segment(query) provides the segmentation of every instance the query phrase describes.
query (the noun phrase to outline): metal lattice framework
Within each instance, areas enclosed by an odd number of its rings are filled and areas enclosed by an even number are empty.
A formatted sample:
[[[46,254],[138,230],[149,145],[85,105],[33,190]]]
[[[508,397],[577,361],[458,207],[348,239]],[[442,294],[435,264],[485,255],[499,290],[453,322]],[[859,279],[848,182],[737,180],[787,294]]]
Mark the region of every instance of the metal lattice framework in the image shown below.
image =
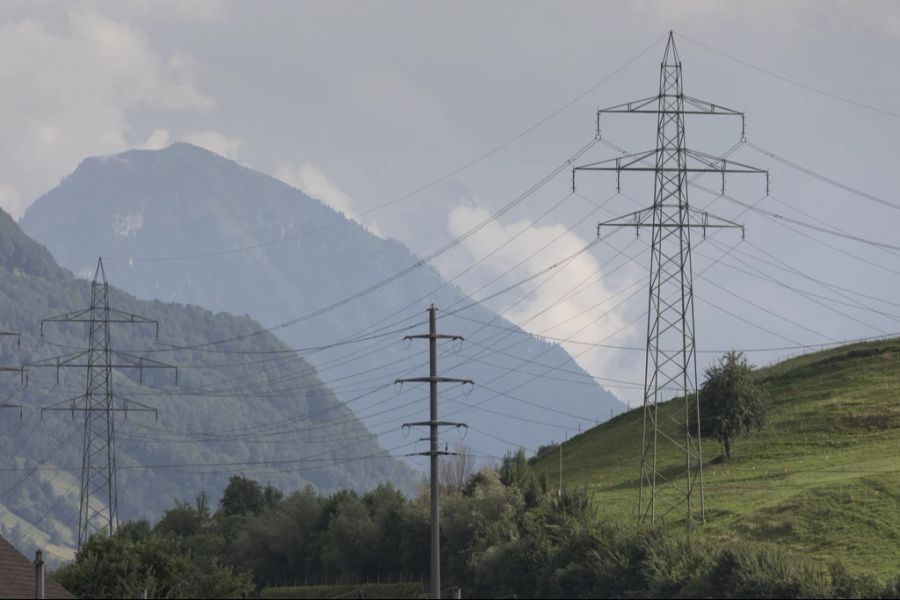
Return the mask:
[[[660,70],[658,95],[599,110],[598,118],[605,113],[640,113],[657,115],[657,143],[655,149],[576,167],[574,171],[615,171],[619,190],[623,171],[654,172],[654,194],[652,206],[598,225],[598,237],[604,227],[651,228],[651,251],[640,467],[640,490],[637,512],[639,521],[652,522],[681,507],[685,507],[688,527],[704,518],[703,467],[697,375],[691,232],[696,229],[734,228],[744,229],[741,225],[691,208],[688,201],[688,178],[690,173],[715,173],[721,175],[724,189],[725,173],[768,173],[761,169],[689,149],[685,143],[685,115],[728,115],[741,117],[743,138],[744,115],[737,111],[684,95],[681,65],[671,31]],[[670,460],[672,447],[681,458],[676,464]],[[681,398],[680,402],[665,403],[673,398]],[[666,457],[660,456],[667,447]]]
[[[88,348],[71,354],[29,363],[27,367],[51,367],[57,369],[57,382],[61,368],[86,368],[86,393],[44,408],[41,411],[67,411],[83,413],[83,445],[78,533],[78,547],[85,543],[92,534],[100,532],[112,535],[118,524],[115,436],[116,414],[130,411],[157,412],[153,407],[113,394],[113,373],[116,368],[128,368],[140,371],[142,381],[144,368],[176,369],[161,362],[113,351],[111,347],[111,325],[116,324],[141,324],[153,326],[158,334],[158,322],[142,316],[112,309],[109,304],[109,288],[101,259],[99,259],[91,287],[91,302],[88,308],[42,320],[41,336],[46,323],[77,323],[88,324]]]
[[[21,334],[16,332],[0,331],[0,338],[7,337],[15,337],[17,341],[17,346],[20,346],[21,340]],[[18,409],[20,418],[21,420],[23,408],[21,404],[4,403],[0,403],[0,409],[8,408]],[[20,367],[14,367],[0,366],[0,372],[13,372],[23,374],[23,369]]]

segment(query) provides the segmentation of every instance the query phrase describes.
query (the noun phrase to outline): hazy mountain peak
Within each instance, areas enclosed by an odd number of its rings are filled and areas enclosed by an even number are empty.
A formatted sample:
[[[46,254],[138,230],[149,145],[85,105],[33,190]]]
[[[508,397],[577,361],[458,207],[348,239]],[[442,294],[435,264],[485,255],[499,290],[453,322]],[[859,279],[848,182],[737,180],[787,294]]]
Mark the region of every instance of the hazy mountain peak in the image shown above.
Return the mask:
[[[228,162],[234,162],[205,148],[187,142],[179,141],[158,149],[136,148],[109,155],[100,155],[85,158],[81,164],[94,162],[102,164],[119,164],[128,165],[137,162],[158,160],[160,158],[174,158],[180,160],[218,160]]]
[[[214,310],[251,315],[268,326],[298,319],[294,326],[279,329],[278,335],[293,347],[326,345],[397,319],[422,320],[425,307],[432,302],[443,309],[472,304],[459,288],[449,284],[428,264],[409,269],[420,261],[404,244],[373,235],[360,224],[287,184],[190,144],[179,143],[160,150],[133,150],[102,160],[86,161],[69,177],[27,209],[22,228],[48,246],[61,263],[78,272],[94,263],[98,255],[122,258],[107,265],[110,280],[139,296],[198,304]],[[444,309],[442,325],[471,341],[465,356],[450,356],[442,361],[442,369],[510,393],[498,396],[478,387],[467,403],[480,409],[449,400],[448,411],[497,436],[473,441],[482,451],[501,455],[513,443],[533,449],[620,411],[625,407],[584,372],[562,347],[536,339],[484,306],[472,305],[460,319]],[[400,334],[396,341],[317,352],[309,357],[328,379],[339,382],[336,391],[391,448],[403,442],[399,429],[384,424],[385,409],[398,419],[422,415],[426,405],[413,406],[391,390],[366,395],[367,391],[419,367],[421,350],[404,349]],[[374,291],[346,304],[342,301],[374,286]],[[555,377],[539,376],[549,368]]]

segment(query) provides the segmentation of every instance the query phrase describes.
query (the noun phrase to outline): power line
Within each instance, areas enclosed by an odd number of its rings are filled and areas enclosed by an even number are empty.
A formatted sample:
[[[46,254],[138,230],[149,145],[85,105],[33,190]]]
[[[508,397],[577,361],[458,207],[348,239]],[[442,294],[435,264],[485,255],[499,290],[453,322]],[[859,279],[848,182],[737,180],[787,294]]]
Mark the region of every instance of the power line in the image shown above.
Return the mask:
[[[900,303],[890,300],[870,295],[855,289],[848,288],[814,277],[795,267],[793,267],[783,260],[773,255],[748,239],[746,244],[778,264],[773,263],[745,252],[739,252],[743,255],[768,265],[802,277],[818,284],[828,289],[836,290],[896,307],[900,307]]]
[[[783,199],[770,194],[769,198],[774,201],[780,204],[810,220],[818,223],[833,230],[843,233],[849,233],[848,231],[826,221],[809,212],[789,203]],[[900,253],[889,249],[878,247],[874,248],[891,258],[897,258]]]
[[[179,348],[167,348],[165,349],[160,351],[168,351],[177,349]],[[316,350],[323,349],[320,347],[316,348],[314,349]],[[353,340],[354,342],[359,340]],[[648,49],[646,50],[649,50],[649,46]],[[643,54],[644,52],[640,53]],[[194,349],[193,347],[190,348]],[[635,59],[637,58],[636,56]],[[326,346],[329,347],[331,346]]]
[[[869,238],[841,232],[833,229],[824,228],[764,209],[757,206],[749,209],[753,211],[767,216],[771,218],[789,223],[793,225],[853,241],[866,245],[900,251],[900,246],[893,244],[879,241]],[[750,206],[742,201],[722,193],[721,197],[731,202],[746,208]]]
[[[730,316],[773,335],[791,342],[798,343],[778,333],[733,313],[722,307],[717,305],[706,299],[701,299],[706,303]],[[714,196],[713,200],[707,205],[706,210],[719,199],[724,197],[731,198],[723,191],[719,192],[715,192],[704,186],[697,184],[693,184],[699,189]],[[771,196],[767,194],[751,205],[745,205],[742,215],[748,211],[758,206],[762,201]],[[615,145],[604,138],[603,143],[623,154],[628,154],[627,150]],[[744,142],[740,142],[733,146],[726,154],[731,153]],[[814,346],[809,345],[797,346],[805,348]],[[818,332],[815,332],[818,336],[827,337]],[[621,194],[626,198],[633,200],[625,194]],[[695,177],[690,182],[694,182]]]
[[[190,394],[192,392],[185,392],[186,394]],[[551,208],[551,210],[552,210],[552,209]],[[592,210],[592,212],[593,212],[593,211]],[[545,214],[546,214],[546,213],[545,212]],[[521,282],[520,283],[521,285]]]
[[[853,106],[895,118],[900,118],[900,113],[898,113],[830,92],[799,81],[736,57],[698,41],[682,33],[678,33],[678,36],[698,46],[734,62],[789,84]]]
[[[521,194],[468,230],[414,263],[382,280],[328,305],[270,327],[263,328],[244,334],[225,339],[197,344],[175,346],[171,345],[159,351],[192,350],[225,344],[280,330],[317,317],[346,305],[386,286],[412,272],[426,265],[480,231],[491,223],[517,206],[536,192],[562,172],[569,168],[574,162],[597,143],[599,139],[593,138],[566,160]]]
[[[172,469],[218,467],[238,467],[271,466],[279,465],[292,466],[313,462],[305,468],[320,468],[342,464],[359,460],[364,460],[391,456],[390,452],[412,445],[414,441],[391,449],[358,456],[315,461],[313,460],[335,450],[327,450],[300,458],[288,459],[248,461],[227,461],[208,463],[169,463],[147,464],[136,464],[120,465],[118,469],[125,470]],[[78,471],[80,467],[74,466],[53,467],[49,469],[65,471]],[[344,447],[350,447],[357,444],[351,444]]]
[[[450,178],[493,156],[540,127],[593,92],[643,56],[664,39],[664,35],[658,38],[624,63],[580,93],[533,124],[496,146],[450,171],[388,201],[362,212],[359,216],[364,217],[405,200]],[[327,230],[350,221],[345,219],[334,223],[298,234],[243,247],[211,252],[188,255],[156,257],[103,257],[109,260],[144,261],[165,261],[215,257],[262,248],[307,236]]]
[[[840,182],[832,178],[812,170],[788,159],[778,155],[771,151],[750,142],[746,142],[747,146],[763,155],[768,157],[811,177],[857,196],[896,210],[900,210],[900,204],[890,201]]]
[[[772,284],[795,293],[803,298],[839,315],[885,335],[885,330],[828,305],[824,302],[830,302],[851,308],[863,310],[883,316],[900,323],[900,317],[873,309],[856,301],[843,301],[797,287],[771,276],[760,269],[735,256],[731,259],[746,268],[724,262],[723,265],[735,271]],[[847,294],[839,294],[846,298]],[[822,284],[824,288],[829,289],[826,285]],[[741,253],[747,256],[752,256],[746,253]],[[819,333],[823,337],[829,337]]]
[[[334,380],[331,381],[327,383],[332,384],[334,383]],[[525,230],[524,229],[520,230],[519,234],[520,233]],[[242,389],[240,393],[243,393],[241,394],[245,393]],[[185,392],[186,394],[190,394],[192,392]],[[562,200],[564,200],[569,197],[567,195],[567,197]],[[517,285],[521,285],[522,282],[521,282]],[[321,368],[320,367],[319,372],[321,372]],[[506,243],[510,242],[509,241],[508,239]],[[533,253],[532,256],[535,254],[537,253]],[[393,361],[396,362],[401,362],[399,361]],[[557,205],[559,204],[558,202]],[[546,212],[545,214],[547,214]],[[330,366],[329,368],[331,368]],[[552,208],[551,209],[552,211]],[[505,246],[505,243],[504,244]]]

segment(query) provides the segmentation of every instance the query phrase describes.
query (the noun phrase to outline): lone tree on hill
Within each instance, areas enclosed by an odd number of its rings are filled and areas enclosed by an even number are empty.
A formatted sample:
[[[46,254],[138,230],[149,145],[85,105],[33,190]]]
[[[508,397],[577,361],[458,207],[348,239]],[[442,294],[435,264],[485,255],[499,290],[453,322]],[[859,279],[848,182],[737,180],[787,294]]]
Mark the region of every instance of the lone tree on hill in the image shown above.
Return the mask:
[[[761,428],[765,425],[769,408],[768,394],[765,387],[756,383],[753,377],[753,367],[742,353],[732,350],[720,358],[718,362],[705,370],[705,380],[699,392],[700,414],[700,431],[703,436],[713,437],[721,442],[726,461],[734,457],[733,444],[737,435]]]

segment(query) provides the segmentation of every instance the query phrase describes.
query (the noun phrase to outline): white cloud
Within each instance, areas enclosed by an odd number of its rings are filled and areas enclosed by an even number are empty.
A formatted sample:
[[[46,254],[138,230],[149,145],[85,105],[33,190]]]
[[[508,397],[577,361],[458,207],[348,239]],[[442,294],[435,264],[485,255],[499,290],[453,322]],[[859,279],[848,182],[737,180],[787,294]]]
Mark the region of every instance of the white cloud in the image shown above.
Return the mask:
[[[352,219],[362,224],[372,233],[380,237],[384,237],[376,222],[363,223],[353,206],[350,196],[342,190],[316,166],[306,163],[296,167],[282,163],[275,169],[274,176],[284,182],[303,191],[306,195],[325,203]]]
[[[181,0],[131,0],[127,2],[116,2],[111,5],[106,3],[104,7],[125,17],[136,17],[150,20],[190,22],[221,22],[231,12],[228,4],[215,0],[192,0],[188,2]]]
[[[240,138],[228,136],[214,131],[201,131],[184,135],[181,139],[187,142],[204,148],[232,160],[237,160],[240,154],[244,142]]]
[[[0,63],[0,86],[5,91],[0,97],[0,134],[5,142],[0,147],[0,158],[7,167],[0,182],[6,191],[0,195],[0,205],[18,217],[34,198],[54,185],[86,156],[118,152],[142,143],[129,125],[128,113],[138,110],[208,110],[215,106],[215,100],[198,89],[195,79],[195,66],[187,56],[178,54],[163,56],[152,49],[147,38],[131,26],[95,13],[71,11],[59,23],[30,18],[8,21],[0,27],[0,54],[11,58]],[[155,131],[145,143],[159,145],[162,134]]]
[[[171,144],[171,136],[168,130],[162,129],[155,129],[144,143],[140,144],[140,148],[152,150],[159,150]]]
[[[629,266],[613,275],[606,275],[599,262],[588,252],[573,259],[565,268],[561,268],[532,294],[516,304],[523,294],[544,281],[542,276],[522,289],[518,296],[507,294],[497,299],[503,304],[491,305],[508,319],[534,334],[579,340],[598,341],[623,328],[627,321],[620,309],[605,313],[616,305],[616,300],[601,304],[611,296],[623,280],[632,281],[638,272]],[[525,220],[506,224],[494,221],[475,235],[465,239],[462,244],[470,260],[479,260],[493,251],[500,240],[512,239],[517,232],[527,227],[526,231],[483,263],[482,268],[462,284],[465,290],[474,290],[513,267],[536,250],[556,239],[549,248],[511,273],[509,277],[483,292],[488,294],[512,282],[538,273],[558,259],[574,254],[587,245],[587,241],[560,224],[541,226]],[[563,343],[563,347],[572,355],[580,354],[576,361],[593,375],[633,378],[633,365],[619,365],[623,357],[608,350],[591,348],[585,353],[586,345]],[[450,211],[448,229],[453,236],[459,236],[487,218],[490,214],[483,208],[460,205]],[[636,330],[627,327],[608,342],[622,343],[632,337]],[[559,301],[576,288],[581,291]],[[622,390],[614,389],[623,398]]]
[[[795,0],[791,2],[723,2],[719,0],[681,0],[677,2],[660,2],[656,0],[640,0],[632,3],[632,10],[652,16],[659,23],[677,30],[684,28],[686,32],[695,29],[698,19],[718,27],[763,29],[771,32],[775,30],[812,34],[825,37],[836,33],[845,34],[853,29],[859,32],[885,34],[896,37],[900,32],[900,11],[895,0],[870,0],[866,2],[855,0]]]
[[[23,214],[27,204],[22,199],[20,194],[13,186],[6,184],[0,184],[0,206],[15,218],[17,218]]]
[[[290,185],[299,189],[309,196],[321,201],[342,212],[352,219],[356,217],[349,196],[344,192],[316,166],[306,163],[296,168],[282,164],[277,167],[275,176]]]
[[[140,149],[158,150],[166,147],[176,141],[184,141],[216,153],[231,160],[239,160],[242,156],[244,140],[240,138],[223,134],[219,132],[208,130],[188,133],[184,135],[174,137],[168,129],[157,128],[144,141],[135,145]]]

